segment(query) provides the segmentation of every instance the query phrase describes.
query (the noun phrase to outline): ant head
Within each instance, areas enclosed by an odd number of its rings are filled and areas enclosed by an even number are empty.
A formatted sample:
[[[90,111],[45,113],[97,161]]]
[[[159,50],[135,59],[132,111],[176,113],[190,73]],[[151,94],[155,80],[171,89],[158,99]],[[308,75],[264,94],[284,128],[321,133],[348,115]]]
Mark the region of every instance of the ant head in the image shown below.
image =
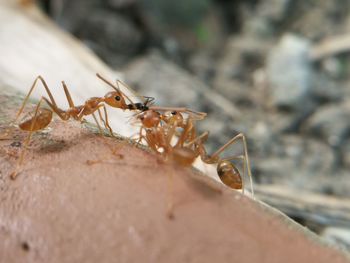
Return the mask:
[[[157,112],[153,110],[148,110],[142,113],[137,117],[142,123],[145,128],[149,128],[156,127],[158,126],[161,120],[160,114]]]
[[[105,103],[112,107],[117,108],[123,109],[127,109],[127,105],[125,102],[124,98],[120,92],[116,91],[110,91],[112,92],[108,92],[104,97],[104,99]]]
[[[181,113],[177,111],[166,111],[162,117],[162,120],[168,124],[172,125],[176,123],[179,124],[183,122],[183,117]]]

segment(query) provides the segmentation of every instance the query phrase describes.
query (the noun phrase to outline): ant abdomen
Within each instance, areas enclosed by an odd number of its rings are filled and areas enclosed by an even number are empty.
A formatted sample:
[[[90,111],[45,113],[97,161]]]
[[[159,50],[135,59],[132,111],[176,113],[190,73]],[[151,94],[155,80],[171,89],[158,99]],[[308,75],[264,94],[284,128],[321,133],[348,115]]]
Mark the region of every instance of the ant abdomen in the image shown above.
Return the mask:
[[[238,169],[229,161],[223,161],[218,164],[217,168],[217,172],[220,179],[224,184],[231,188],[236,189],[242,189],[243,185],[242,182],[242,178]]]
[[[29,114],[23,118],[19,125],[20,129],[27,131],[37,131],[43,129],[47,126],[48,126],[52,119],[53,114],[51,110],[44,108],[39,108],[37,113],[36,118],[34,118],[34,114]]]

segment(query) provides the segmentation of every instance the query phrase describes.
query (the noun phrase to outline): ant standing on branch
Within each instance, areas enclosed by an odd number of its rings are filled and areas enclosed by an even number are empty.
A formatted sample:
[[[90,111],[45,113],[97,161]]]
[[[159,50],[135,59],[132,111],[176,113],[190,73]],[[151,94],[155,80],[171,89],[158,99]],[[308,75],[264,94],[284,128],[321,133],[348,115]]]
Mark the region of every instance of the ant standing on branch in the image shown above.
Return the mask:
[[[21,153],[15,169],[11,174],[11,178],[15,179],[22,164],[24,156],[25,149],[28,145],[33,132],[41,130],[48,126],[52,120],[53,113],[57,114],[61,120],[66,121],[72,119],[82,122],[85,116],[92,115],[99,129],[101,136],[103,132],[95,114],[97,112],[100,120],[113,137],[113,131],[109,124],[106,105],[115,108],[137,112],[136,117],[141,123],[141,127],[139,133],[139,142],[144,140],[151,149],[165,160],[171,160],[175,163],[182,166],[191,166],[196,158],[200,157],[203,162],[210,164],[217,164],[217,172],[219,177],[223,183],[231,188],[244,190],[244,184],[238,168],[230,161],[235,160],[243,160],[243,178],[247,169],[247,171],[251,186],[251,190],[253,191],[251,171],[245,136],[241,133],[235,136],[215,152],[211,155],[207,154],[204,144],[209,135],[208,131],[198,136],[195,126],[195,122],[206,118],[206,113],[194,111],[187,108],[152,106],[154,99],[153,97],[139,96],[143,101],[134,103],[127,95],[120,90],[119,83],[131,91],[132,91],[128,86],[119,80],[114,84],[98,74],[95,75],[115,90],[109,92],[103,97],[93,97],[85,101],[83,105],[76,106],[72,99],[66,84],[62,81],[63,88],[69,105],[69,109],[65,110],[58,107],[44,79],[40,75],[36,78],[24,100],[16,116],[14,123],[17,122],[28,100],[38,81],[42,83],[46,91],[49,98],[42,96],[34,110],[34,114],[29,115],[18,124],[19,128],[29,132],[24,144],[24,148]],[[222,158],[220,156],[228,147],[236,143],[237,141],[241,141],[243,148],[243,154]],[[49,108],[45,108],[40,105],[45,101]],[[101,107],[104,113],[102,115]],[[187,114],[187,118],[183,117]],[[176,143],[172,143],[175,139]]]
[[[94,112],[98,112],[99,118],[111,135],[114,136],[113,131],[109,124],[106,105],[124,110],[131,110],[135,107],[141,107],[141,105],[135,106],[127,96],[120,90],[118,86],[121,82],[117,81],[117,86],[111,85],[114,90],[106,93],[104,97],[94,97],[90,98],[82,105],[75,105],[70,94],[65,82],[62,81],[64,92],[70,108],[66,110],[59,108],[48,86],[43,77],[38,76],[33,83],[20,108],[13,123],[17,123],[31,94],[39,81],[42,83],[49,98],[42,96],[36,106],[34,113],[29,114],[20,121],[18,125],[21,130],[28,131],[29,133],[25,141],[23,150],[22,150],[15,169],[10,175],[12,179],[15,179],[23,162],[25,150],[29,144],[33,132],[41,130],[47,127],[51,122],[53,117],[53,113],[57,114],[61,120],[65,121],[72,119],[82,122],[85,116],[92,115],[98,127],[100,134],[103,135],[101,127]],[[43,101],[47,104],[48,108],[42,106]],[[98,74],[96,75],[103,80],[105,79]],[[152,102],[152,98],[148,98],[148,102]],[[131,104],[125,103],[127,98]],[[101,109],[103,109],[104,114],[103,115]]]

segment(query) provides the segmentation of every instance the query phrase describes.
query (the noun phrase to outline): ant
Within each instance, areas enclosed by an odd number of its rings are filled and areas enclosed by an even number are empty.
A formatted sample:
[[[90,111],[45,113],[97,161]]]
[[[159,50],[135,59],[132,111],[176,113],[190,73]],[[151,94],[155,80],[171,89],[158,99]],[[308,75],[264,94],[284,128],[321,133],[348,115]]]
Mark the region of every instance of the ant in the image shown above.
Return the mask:
[[[240,133],[231,139],[211,155],[207,154],[204,143],[208,138],[209,132],[207,131],[197,137],[194,122],[197,120],[190,114],[186,120],[181,113],[174,111],[163,114],[156,111],[147,111],[136,117],[141,121],[142,126],[145,131],[145,135],[140,130],[140,140],[144,139],[149,147],[155,152],[160,155],[166,160],[170,158],[174,162],[183,166],[191,166],[197,157],[200,157],[203,162],[209,164],[217,164],[217,173],[221,181],[230,188],[244,190],[244,186],[241,174],[235,165],[230,161],[235,160],[243,160],[243,176],[247,167],[248,176],[250,180],[251,188],[253,196],[252,178],[246,140],[244,134]],[[220,154],[226,150],[230,146],[240,140],[242,141],[244,154],[239,156],[235,155],[225,158],[220,158]],[[172,140],[178,127],[183,129],[174,146]]]
[[[105,127],[110,133],[112,137],[114,136],[113,131],[109,124],[106,105],[124,110],[129,110],[133,107],[139,108],[146,107],[148,103],[152,102],[153,98],[147,96],[147,101],[142,105],[126,104],[125,98],[132,102],[117,86],[111,85],[114,90],[106,93],[104,97],[94,97],[90,98],[82,105],[75,106],[68,89],[64,81],[62,81],[62,84],[69,106],[68,110],[63,110],[57,106],[57,104],[48,86],[43,77],[39,75],[34,81],[19,110],[13,123],[17,123],[18,120],[31,94],[39,81],[42,83],[49,98],[42,96],[36,106],[34,111],[34,115],[30,114],[25,117],[18,125],[20,129],[29,132],[24,144],[24,149],[27,148],[33,132],[41,130],[47,127],[51,122],[53,117],[53,113],[57,114],[62,121],[67,121],[71,118],[78,121],[83,122],[85,116],[92,115],[98,127],[100,134],[103,135],[101,127],[96,117],[95,112],[97,111],[100,119],[103,123]],[[24,151],[22,150],[14,172],[11,173],[11,178],[15,179],[18,173],[19,168],[23,161],[24,155]],[[40,105],[45,101],[49,108],[45,108]],[[98,74],[95,75],[103,80],[105,79]],[[103,108],[104,114],[104,119],[102,115],[101,108]],[[117,81],[117,85],[123,82]]]

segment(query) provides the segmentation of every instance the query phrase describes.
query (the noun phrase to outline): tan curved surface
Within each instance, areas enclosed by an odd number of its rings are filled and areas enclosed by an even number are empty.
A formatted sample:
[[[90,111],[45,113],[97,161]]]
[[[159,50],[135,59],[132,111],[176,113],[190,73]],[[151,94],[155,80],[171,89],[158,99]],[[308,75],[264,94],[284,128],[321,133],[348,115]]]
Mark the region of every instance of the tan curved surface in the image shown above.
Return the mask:
[[[313,237],[275,213],[237,192],[228,190],[210,179],[195,173],[190,169],[184,169],[160,163],[154,155],[123,142],[109,138],[105,139],[91,133],[75,122],[65,123],[56,120],[51,126],[51,131],[35,135],[30,151],[26,155],[23,171],[14,182],[7,177],[13,168],[17,151],[11,144],[14,140],[1,141],[0,162],[1,177],[0,184],[0,262],[241,262],[330,262],[334,263],[347,262],[345,256],[334,249],[321,244]],[[171,221],[166,217],[167,205],[170,195],[168,184],[169,174],[173,174],[173,194],[175,218]],[[105,162],[87,166],[86,160],[103,158]],[[15,142],[23,140],[24,133],[14,132]],[[121,159],[111,154],[111,147],[116,149]]]

